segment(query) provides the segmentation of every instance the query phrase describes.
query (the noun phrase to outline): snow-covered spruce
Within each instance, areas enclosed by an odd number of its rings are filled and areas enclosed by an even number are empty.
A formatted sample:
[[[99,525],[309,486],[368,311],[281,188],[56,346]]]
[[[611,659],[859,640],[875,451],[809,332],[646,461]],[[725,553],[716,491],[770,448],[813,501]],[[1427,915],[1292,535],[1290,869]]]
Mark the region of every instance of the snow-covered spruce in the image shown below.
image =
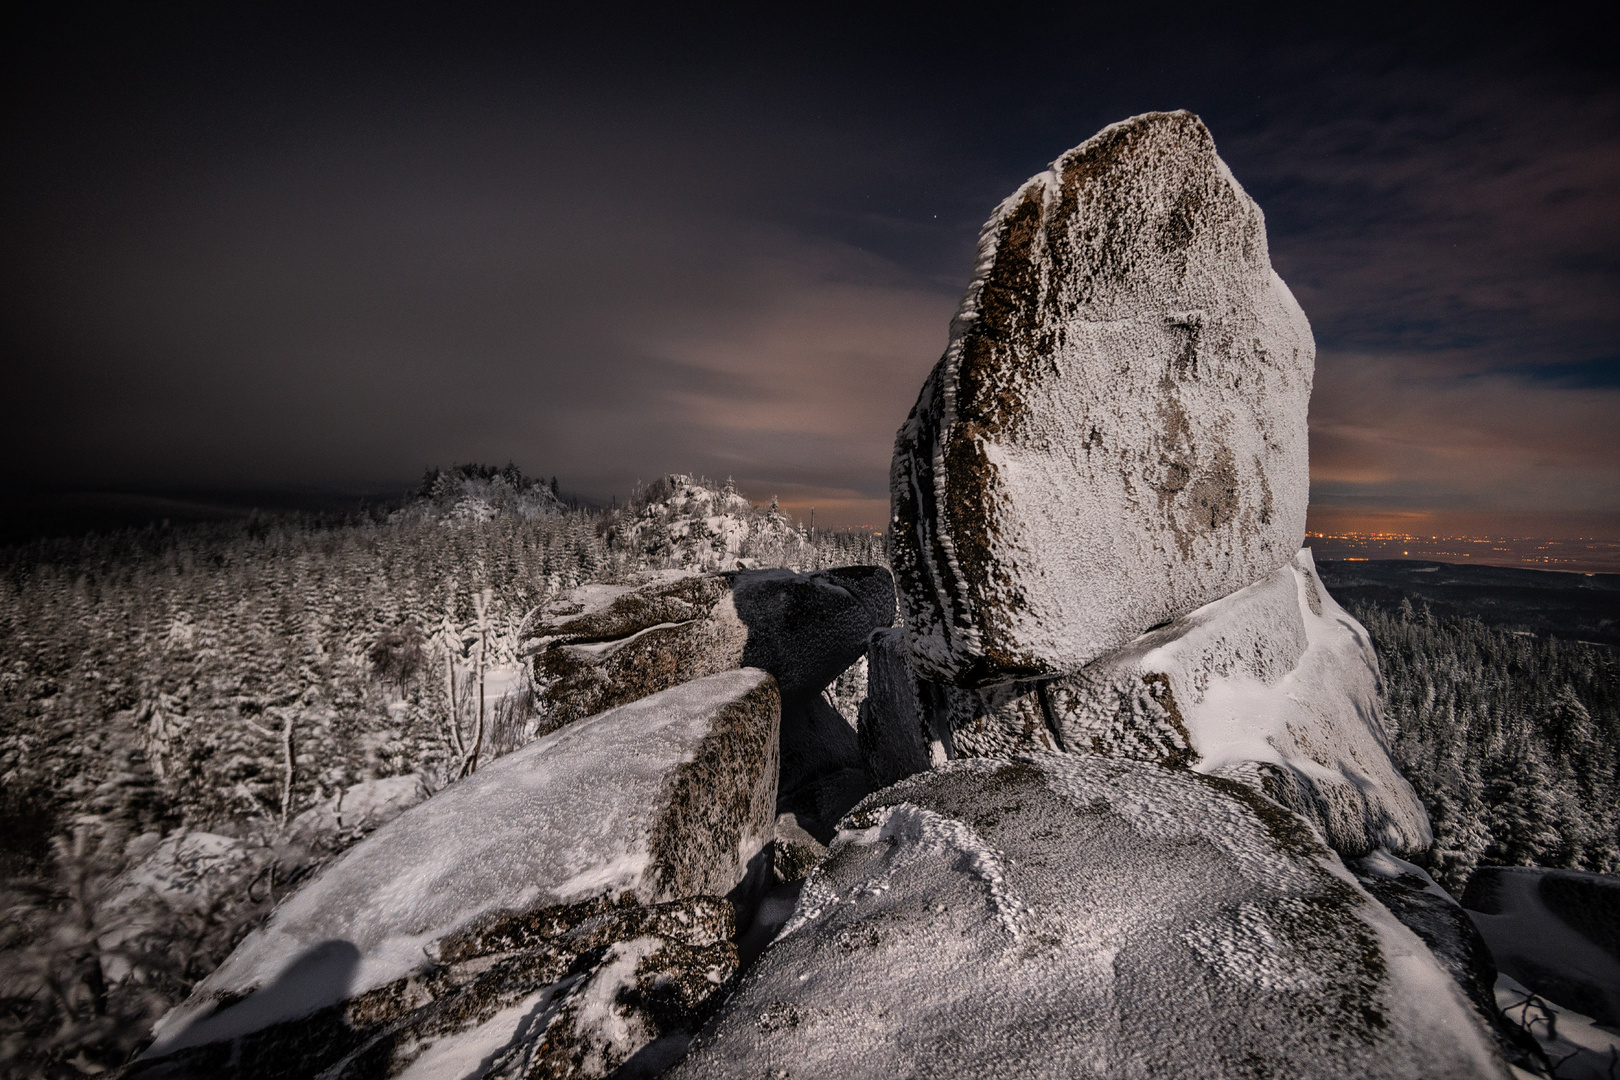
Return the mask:
[[[1365,891],[1299,819],[1238,783],[1142,762],[1051,754],[1015,762],[960,760],[894,785],[860,805],[802,891],[794,917],[669,1077],[905,1077],[1246,1076],[1504,1078],[1509,1068],[1453,980],[1418,939]]]
[[[1315,346],[1304,314],[1270,264],[1263,215],[1217,155],[1210,133],[1195,115],[1149,113],[1111,126],[1058,159],[1003,203],[983,229],[974,277],[952,325],[950,343],[898,434],[892,470],[892,557],[919,671],[935,681],[975,686],[1067,674],[1148,629],[1234,591],[1286,563],[1302,539],[1308,490],[1306,420]]]
[[[157,1027],[152,1056],[239,1037],[391,985],[408,998],[389,1008],[402,1016],[420,1004],[400,981],[429,977],[435,945],[495,911],[543,908],[628,893],[643,904],[701,895],[722,896],[743,881],[748,863],[774,835],[779,694],[769,673],[747,667],[701,679],[574,724],[508,755],[398,817],[352,849],[298,891]]]

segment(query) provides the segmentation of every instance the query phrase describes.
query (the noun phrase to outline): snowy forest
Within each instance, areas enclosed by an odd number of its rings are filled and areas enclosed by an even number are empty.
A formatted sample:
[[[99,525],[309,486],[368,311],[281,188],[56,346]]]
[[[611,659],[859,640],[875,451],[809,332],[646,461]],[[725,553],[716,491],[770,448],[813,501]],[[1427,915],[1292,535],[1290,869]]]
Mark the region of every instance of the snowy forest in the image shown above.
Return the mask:
[[[186,994],[289,890],[370,828],[387,802],[422,798],[546,729],[525,647],[532,614],[549,599],[586,582],[624,582],[649,569],[887,564],[879,533],[808,530],[775,508],[756,509],[730,485],[673,475],[641,489],[621,508],[570,507],[550,484],[509,469],[465,466],[430,473],[403,507],[340,519],[280,516],[44,541],[0,551],[0,903],[0,1069],[8,1076],[81,1076],[125,1061],[163,1011]],[[1380,653],[1388,728],[1398,762],[1427,805],[1437,835],[1430,868],[1455,893],[1477,864],[1525,864],[1616,872],[1620,867],[1620,682],[1612,649],[1502,631],[1404,604],[1397,609],[1355,606]],[[865,677],[854,669],[833,688],[834,706],[851,718]]]

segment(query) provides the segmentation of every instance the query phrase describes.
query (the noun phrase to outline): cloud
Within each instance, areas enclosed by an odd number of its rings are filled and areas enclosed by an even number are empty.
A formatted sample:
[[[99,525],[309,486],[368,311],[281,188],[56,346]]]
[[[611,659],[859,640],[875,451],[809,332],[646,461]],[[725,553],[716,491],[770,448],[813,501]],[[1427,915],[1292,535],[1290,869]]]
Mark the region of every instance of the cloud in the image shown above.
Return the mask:
[[[1576,388],[1516,375],[1492,374],[1464,377],[1433,373],[1452,365],[1426,354],[1350,354],[1326,356],[1319,367],[1311,418],[1313,504],[1326,507],[1440,508],[1515,511],[1567,511],[1620,506],[1620,429],[1612,420],[1620,411],[1620,387]]]

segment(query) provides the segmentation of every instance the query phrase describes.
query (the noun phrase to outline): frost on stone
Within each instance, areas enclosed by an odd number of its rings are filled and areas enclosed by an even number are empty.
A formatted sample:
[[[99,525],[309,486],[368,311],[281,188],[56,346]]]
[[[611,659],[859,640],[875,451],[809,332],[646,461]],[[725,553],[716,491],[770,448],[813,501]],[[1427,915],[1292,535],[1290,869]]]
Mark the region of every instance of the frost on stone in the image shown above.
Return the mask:
[[[1303,536],[1308,487],[1306,419],[1315,348],[1306,317],[1269,262],[1263,215],[1218,157],[1208,130],[1190,112],[1148,113],[1106,128],[1030,180],[999,207],[983,229],[973,278],[952,326],[948,347],[898,434],[891,476],[893,558],[915,661],[925,678],[969,687],[1067,674],[1148,629],[1249,584],[1287,562]]]
[[[1565,1008],[1620,1030],[1620,878],[1575,870],[1493,866],[1478,868],[1470,879],[1461,901],[1490,948],[1502,973]]]
[[[1300,551],[1293,562],[1249,586],[1143,636],[1042,690],[1067,750],[1152,761],[1243,781],[1313,821],[1336,850],[1350,857],[1381,848],[1406,855],[1422,852],[1433,840],[1425,809],[1391,759],[1378,692],[1377,660],[1364,628],[1335,602],[1318,579],[1309,550]]]
[[[670,1075],[675,1078],[900,1076],[1005,1077],[1143,1076],[1508,1077],[1508,1067],[1456,986],[1418,939],[1369,896],[1304,822],[1239,783],[1145,762],[1045,753],[1019,761],[961,760],[912,777],[870,797],[849,815],[829,854],[807,880],[791,921]]]
[[[329,1001],[353,997],[419,971],[428,961],[424,949],[486,913],[630,893],[646,904],[699,894],[723,895],[743,880],[748,862],[774,835],[779,701],[774,681],[766,672],[744,668],[701,679],[569,726],[486,766],[382,827],[297,891],[156,1029],[159,1051],[210,1039],[208,1014],[219,1004],[270,986],[321,943],[346,943],[356,958],[329,989]]]

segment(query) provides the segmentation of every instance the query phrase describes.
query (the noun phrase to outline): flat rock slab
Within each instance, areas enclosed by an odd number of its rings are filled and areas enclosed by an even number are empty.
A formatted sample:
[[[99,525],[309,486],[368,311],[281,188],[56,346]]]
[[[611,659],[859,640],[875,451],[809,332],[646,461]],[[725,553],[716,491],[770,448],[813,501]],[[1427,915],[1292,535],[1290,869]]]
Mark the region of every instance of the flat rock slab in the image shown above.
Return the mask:
[[[536,676],[543,689],[542,711],[548,730],[691,680],[744,665],[771,672],[785,700],[816,694],[860,657],[871,630],[892,624],[896,607],[893,579],[883,567],[854,566],[801,574],[785,570],[740,571],[659,579],[638,589],[588,586],[573,603],[555,604],[537,628]]]
[[[897,437],[891,476],[893,562],[919,671],[929,679],[968,687],[1065,675],[1150,628],[1249,584],[1287,561],[1303,537],[1308,489],[1306,417],[1314,367],[1314,343],[1306,317],[1269,262],[1263,215],[1218,157],[1208,129],[1190,112],[1149,113],[1108,127],[1030,180],[999,207],[983,229],[974,276],[951,329],[950,343]]]
[[[344,948],[351,959],[304,971],[302,990],[277,996],[254,1014],[261,1026],[344,1000],[411,975],[427,964],[424,949],[491,911],[580,902],[596,896],[630,894],[648,905],[694,895],[725,895],[744,879],[747,865],[774,834],[780,701],[774,680],[762,670],[745,668],[701,679],[574,724],[497,760],[376,831],[290,897],[156,1028],[158,1054],[218,1038],[215,1026],[236,1009],[210,1017],[216,1006],[273,985],[322,948]]]
[[[1499,969],[1519,983],[1565,1007],[1611,1027],[1620,1027],[1620,878],[1579,871],[1520,867],[1479,867],[1470,878],[1461,901],[1490,948]]]
[[[1044,686],[1050,715],[1067,751],[1161,762],[1246,782],[1312,820],[1339,853],[1358,857],[1379,848],[1409,855],[1425,851],[1433,840],[1425,808],[1391,759],[1378,690],[1377,659],[1365,629],[1333,600],[1316,575],[1310,552],[1302,549],[1292,562],[1255,583],[1141,637],[1068,677]]]
[[[792,918],[670,1077],[1011,1077],[1508,1077],[1508,1067],[1455,983],[1421,941],[1362,889],[1300,819],[1237,783],[1144,763],[1053,754],[1017,762],[959,760],[876,793],[851,814],[828,856],[806,882]]]

